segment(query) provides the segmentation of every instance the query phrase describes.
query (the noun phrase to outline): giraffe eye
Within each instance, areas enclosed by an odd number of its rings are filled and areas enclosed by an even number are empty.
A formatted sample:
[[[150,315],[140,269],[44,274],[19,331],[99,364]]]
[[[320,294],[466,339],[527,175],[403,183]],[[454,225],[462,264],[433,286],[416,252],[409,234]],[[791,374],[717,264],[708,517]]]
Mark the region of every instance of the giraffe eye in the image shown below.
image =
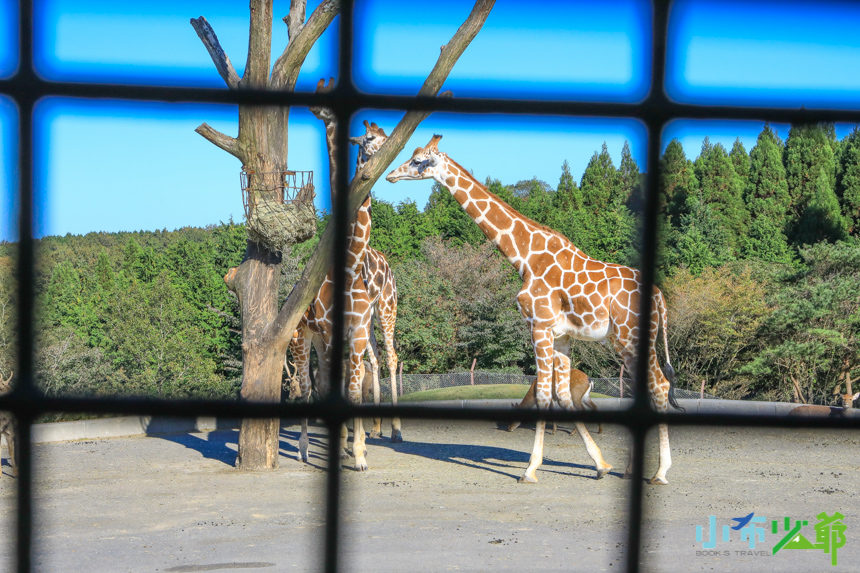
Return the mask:
[[[371,141],[375,139],[375,136],[371,135],[368,135],[367,138],[368,141]]]

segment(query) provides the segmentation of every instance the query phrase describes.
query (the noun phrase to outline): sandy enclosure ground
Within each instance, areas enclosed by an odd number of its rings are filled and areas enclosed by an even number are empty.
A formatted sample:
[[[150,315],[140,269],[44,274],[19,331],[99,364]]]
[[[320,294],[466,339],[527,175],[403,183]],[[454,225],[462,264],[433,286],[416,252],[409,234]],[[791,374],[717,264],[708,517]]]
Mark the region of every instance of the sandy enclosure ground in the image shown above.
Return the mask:
[[[615,470],[599,482],[580,439],[563,428],[554,436],[548,436],[538,485],[516,484],[528,461],[535,432],[527,427],[510,434],[489,423],[462,423],[404,420],[404,443],[393,445],[386,439],[368,440],[370,472],[343,471],[343,571],[621,571],[624,566],[629,482],[619,479],[627,459],[627,436],[620,427],[607,427],[595,438]],[[35,562],[38,571],[135,572],[141,571],[318,570],[321,559],[325,434],[321,427],[311,426],[311,464],[296,462],[297,425],[284,426],[279,470],[245,474],[234,469],[237,431],[57,443],[37,445]],[[860,507],[857,494],[860,433],[674,427],[670,429],[674,460],[668,487],[647,486],[643,549],[645,571],[860,571]],[[784,533],[772,534],[770,521],[786,517],[810,520],[802,535],[814,542],[816,514],[843,512],[847,543],[839,551],[837,568],[821,550],[771,550]],[[716,515],[718,528],[750,513],[767,517],[765,540],[752,549],[732,530],[730,542],[717,541],[718,555],[701,555],[702,544],[695,541],[695,525],[702,525],[708,537],[708,516]],[[9,474],[5,451],[0,491],[0,528],[12,531],[15,481]],[[6,534],[0,543],[0,572],[13,571],[12,535]],[[656,467],[656,435],[648,438],[648,476]]]

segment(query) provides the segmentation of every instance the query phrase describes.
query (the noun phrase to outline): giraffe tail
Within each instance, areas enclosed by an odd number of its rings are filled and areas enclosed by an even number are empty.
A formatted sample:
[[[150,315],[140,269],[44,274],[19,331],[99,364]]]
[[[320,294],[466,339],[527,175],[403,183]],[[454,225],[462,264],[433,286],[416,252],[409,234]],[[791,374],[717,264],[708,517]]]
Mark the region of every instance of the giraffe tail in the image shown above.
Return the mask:
[[[668,348],[667,325],[667,310],[665,301],[662,292],[658,292],[657,301],[657,306],[659,311],[662,329],[666,359],[665,365],[662,369],[664,375],[669,382],[668,400],[671,406],[676,409],[683,412],[686,409],[679,405],[675,396],[675,371],[670,362]]]

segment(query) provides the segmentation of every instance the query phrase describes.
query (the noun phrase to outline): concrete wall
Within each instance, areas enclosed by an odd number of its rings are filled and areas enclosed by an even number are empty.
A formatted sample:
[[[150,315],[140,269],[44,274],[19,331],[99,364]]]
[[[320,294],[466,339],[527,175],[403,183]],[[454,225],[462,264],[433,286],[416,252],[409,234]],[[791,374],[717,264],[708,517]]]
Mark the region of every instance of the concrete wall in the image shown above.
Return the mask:
[[[218,420],[212,417],[184,418],[170,418],[135,416],[42,424],[34,424],[32,434],[32,441],[36,443],[55,442],[85,439],[96,439],[145,435],[151,435],[175,433],[203,432],[218,429],[238,428],[238,422],[234,420]]]
[[[239,427],[238,420],[218,419],[209,417],[187,418],[170,418],[129,416],[125,417],[33,425],[33,443],[56,442],[74,440],[181,433],[205,432],[220,429],[234,429]],[[734,413],[769,415],[785,415],[798,404],[746,401],[679,399],[679,403],[688,414],[705,413],[709,414]],[[480,408],[498,408],[512,405],[516,400],[452,400],[421,403],[425,407]],[[628,409],[632,404],[632,398],[594,398],[598,410],[613,411]]]

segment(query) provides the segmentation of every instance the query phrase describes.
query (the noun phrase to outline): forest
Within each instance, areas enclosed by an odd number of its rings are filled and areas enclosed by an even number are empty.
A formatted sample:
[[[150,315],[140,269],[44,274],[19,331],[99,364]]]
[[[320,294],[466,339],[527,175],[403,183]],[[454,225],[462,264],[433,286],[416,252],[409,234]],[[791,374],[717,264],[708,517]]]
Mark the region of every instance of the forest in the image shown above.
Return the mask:
[[[839,140],[832,124],[792,126],[784,140],[766,124],[749,152],[738,139],[730,150],[705,138],[698,156],[690,160],[677,140],[670,141],[661,159],[658,285],[667,295],[669,350],[680,387],[698,390],[703,381],[707,392],[724,398],[829,403],[837,386],[860,376],[860,128]],[[226,270],[241,263],[247,242],[244,225],[231,221],[203,228],[44,237],[37,241],[37,379],[46,395],[130,395],[169,398],[199,397],[236,399],[241,379],[241,339],[238,303],[222,281]],[[514,300],[522,281],[444,188],[436,184],[424,209],[409,200],[395,205],[374,200],[371,245],[386,255],[394,271],[399,294],[396,346],[406,373],[426,373],[468,369],[475,358],[479,370],[532,372],[534,364],[529,336]],[[485,185],[524,215],[561,232],[588,255],[609,262],[638,266],[644,177],[625,143],[617,168],[605,145],[592,156],[579,182],[564,162],[557,185],[534,179],[508,184],[489,178]],[[17,292],[15,287],[16,243],[0,243],[0,373],[14,369]],[[608,346],[578,342],[572,346],[572,363],[593,377],[617,377],[621,365]],[[284,255],[280,296],[285,299],[316,243],[314,238]],[[319,213],[319,229],[327,225],[329,214]]]

